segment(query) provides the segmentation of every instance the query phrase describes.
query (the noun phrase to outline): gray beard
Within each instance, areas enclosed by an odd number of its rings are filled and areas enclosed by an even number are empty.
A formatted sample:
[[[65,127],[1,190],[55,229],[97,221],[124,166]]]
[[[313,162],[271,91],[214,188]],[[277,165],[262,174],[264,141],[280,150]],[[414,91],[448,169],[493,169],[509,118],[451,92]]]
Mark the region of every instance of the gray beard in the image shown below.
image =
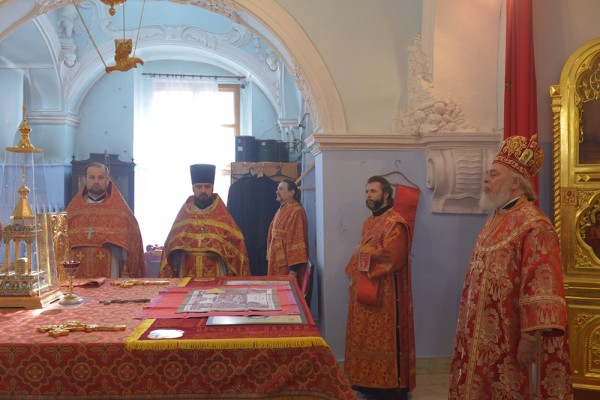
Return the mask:
[[[494,193],[490,191],[483,191],[479,202],[479,206],[484,210],[489,210],[496,209],[502,206],[511,200],[510,185],[506,185],[502,187],[498,193]]]

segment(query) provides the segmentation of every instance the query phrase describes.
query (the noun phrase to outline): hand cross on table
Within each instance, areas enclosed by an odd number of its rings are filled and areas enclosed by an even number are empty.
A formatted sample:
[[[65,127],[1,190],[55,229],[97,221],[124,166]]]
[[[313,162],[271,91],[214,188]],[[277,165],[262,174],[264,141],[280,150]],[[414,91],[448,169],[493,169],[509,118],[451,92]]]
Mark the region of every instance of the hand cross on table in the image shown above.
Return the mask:
[[[148,285],[169,285],[171,281],[165,280],[141,280],[132,279],[128,280],[120,281],[115,281],[111,282],[111,286],[117,286],[125,288],[129,288],[134,286],[141,285],[147,286]]]
[[[106,331],[110,332],[123,331],[126,329],[126,325],[108,325],[86,324],[76,321],[68,321],[61,324],[49,325],[44,325],[37,328],[37,331],[41,333],[48,333],[51,337],[68,336],[71,331],[80,331],[87,332]]]
[[[142,298],[124,299],[115,298],[111,299],[99,300],[99,304],[100,303],[107,305],[115,303],[147,303],[151,301],[151,299],[147,298]]]

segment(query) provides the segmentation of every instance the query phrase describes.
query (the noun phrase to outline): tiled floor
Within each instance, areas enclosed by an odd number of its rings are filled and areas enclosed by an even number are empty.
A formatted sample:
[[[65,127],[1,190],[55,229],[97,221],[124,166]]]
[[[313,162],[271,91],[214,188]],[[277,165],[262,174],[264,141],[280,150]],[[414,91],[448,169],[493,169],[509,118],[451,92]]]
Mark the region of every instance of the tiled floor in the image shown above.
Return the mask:
[[[417,384],[415,390],[409,395],[409,400],[446,400],[448,396],[449,374],[424,374],[422,375],[417,375]],[[600,392],[586,391],[574,389],[574,400],[592,400],[600,399]]]
[[[417,375],[417,384],[415,389],[409,396],[409,400],[444,400],[448,398],[448,383],[449,375],[445,374],[432,374],[430,375]],[[355,393],[357,396],[357,400],[367,399],[368,397]]]
[[[418,359],[417,364],[416,389],[409,395],[409,400],[445,400],[448,398],[449,372],[450,358],[432,358],[430,359]],[[340,367],[343,369],[343,363],[340,363]]]

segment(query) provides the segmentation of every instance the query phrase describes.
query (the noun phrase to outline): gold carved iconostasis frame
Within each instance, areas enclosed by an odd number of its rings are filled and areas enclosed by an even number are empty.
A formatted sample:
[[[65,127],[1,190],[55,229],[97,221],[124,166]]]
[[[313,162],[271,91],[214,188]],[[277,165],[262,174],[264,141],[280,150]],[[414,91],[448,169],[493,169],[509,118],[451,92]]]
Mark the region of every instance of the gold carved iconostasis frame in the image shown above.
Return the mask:
[[[600,390],[600,37],[587,43],[573,53],[564,66],[559,84],[550,87],[553,119],[553,161],[555,226],[560,237],[569,325],[569,335],[573,373],[573,383],[576,388]]]

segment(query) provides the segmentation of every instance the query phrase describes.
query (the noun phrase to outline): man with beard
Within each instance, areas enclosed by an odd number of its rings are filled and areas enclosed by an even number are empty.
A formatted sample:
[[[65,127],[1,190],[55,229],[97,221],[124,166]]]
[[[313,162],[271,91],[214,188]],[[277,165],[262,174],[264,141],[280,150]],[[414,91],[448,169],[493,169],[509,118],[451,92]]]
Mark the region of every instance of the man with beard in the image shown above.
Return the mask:
[[[360,243],[345,269],[351,281],[346,336],[346,343],[344,367],[352,388],[368,398],[379,399],[407,399],[409,390],[415,388],[415,359],[412,297],[409,289],[401,282],[410,282],[409,251],[410,247],[409,228],[403,217],[393,207],[393,190],[389,182],[380,175],[369,178],[366,187],[366,205],[373,213],[363,223]]]
[[[300,192],[294,180],[287,179],[279,182],[276,194],[277,200],[281,205],[270,225],[268,233],[267,242],[268,275],[291,275],[295,277],[301,287],[306,267],[308,256],[307,219],[305,211],[299,202]]]
[[[543,162],[543,154],[535,135],[530,139],[515,135],[506,139],[484,178],[484,188],[481,201],[482,208],[494,210],[479,236],[471,257],[462,294],[452,361],[449,399],[473,400],[478,399],[572,399],[570,360],[567,336],[567,314],[564,293],[559,240],[551,222],[534,204],[535,194],[530,181],[538,172]]]
[[[207,164],[196,164],[190,166],[193,195],[188,198],[177,215],[164,246],[159,273],[161,277],[200,277],[211,278],[219,276],[245,276],[250,275],[249,263],[244,238],[242,233],[224,204],[219,195],[213,192],[215,172],[215,166]]]
[[[78,272],[78,277],[86,278],[105,277],[146,277],[146,270],[141,235],[137,220],[119,191],[109,178],[109,169],[103,164],[95,162],[86,166],[85,173],[85,185],[72,200],[66,208],[67,214],[68,235],[71,258],[81,262]]]

